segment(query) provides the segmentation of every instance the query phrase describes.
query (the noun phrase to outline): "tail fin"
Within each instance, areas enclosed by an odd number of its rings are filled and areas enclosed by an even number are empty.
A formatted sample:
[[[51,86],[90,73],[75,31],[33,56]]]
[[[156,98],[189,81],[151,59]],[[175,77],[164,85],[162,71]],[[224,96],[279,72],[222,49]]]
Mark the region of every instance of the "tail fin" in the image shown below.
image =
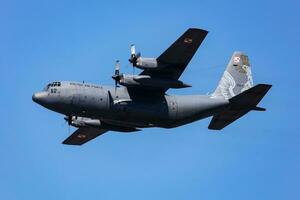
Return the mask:
[[[253,83],[250,65],[249,61],[248,56],[241,52],[234,52],[222,77],[215,91],[212,95],[212,97],[219,97],[227,99],[229,99],[252,87]]]

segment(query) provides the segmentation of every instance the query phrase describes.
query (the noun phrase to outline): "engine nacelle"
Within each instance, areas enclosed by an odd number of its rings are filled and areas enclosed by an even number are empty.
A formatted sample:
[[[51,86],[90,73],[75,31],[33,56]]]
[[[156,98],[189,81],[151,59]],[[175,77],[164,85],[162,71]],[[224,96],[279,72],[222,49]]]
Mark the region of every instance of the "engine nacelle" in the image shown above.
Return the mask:
[[[179,80],[167,79],[151,78],[150,76],[146,75],[126,75],[124,74],[120,80],[120,82],[119,82],[121,85],[130,87],[131,86],[144,86],[148,87],[165,88],[180,88],[191,87],[191,86]]]
[[[154,58],[146,58],[140,57],[137,59],[136,66],[137,68],[144,69],[154,69],[159,67],[159,66],[156,59]]]
[[[87,118],[82,117],[78,117],[76,120],[76,118],[72,119],[71,125],[78,128],[83,127],[96,127],[96,128],[101,126],[101,124],[100,120]]]
[[[121,84],[119,85],[128,86],[140,86],[140,82],[139,84],[136,80],[135,82],[134,77],[136,76],[132,75],[123,74],[119,82]]]

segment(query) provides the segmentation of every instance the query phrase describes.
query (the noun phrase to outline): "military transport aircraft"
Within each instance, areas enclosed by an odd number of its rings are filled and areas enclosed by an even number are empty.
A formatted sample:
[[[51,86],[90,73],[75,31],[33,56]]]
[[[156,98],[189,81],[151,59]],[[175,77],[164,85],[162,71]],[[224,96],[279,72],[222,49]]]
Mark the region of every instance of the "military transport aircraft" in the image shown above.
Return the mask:
[[[74,133],[65,140],[62,144],[75,145],[81,145],[108,131],[129,132],[139,131],[141,128],[152,127],[173,128],[205,118],[212,116],[208,129],[220,130],[252,110],[263,111],[266,110],[256,106],[272,86],[267,84],[259,84],[254,87],[248,56],[241,52],[234,52],[220,81],[214,92],[210,95],[170,95],[165,92],[171,88],[185,88],[191,86],[179,80],[181,75],[206,36],[208,32],[200,29],[190,28],[157,58],[145,58],[135,51],[135,46],[131,45],[131,55],[129,61],[134,67],[144,70],[138,75],[129,75],[120,73],[120,66],[118,61],[115,67],[115,73],[112,77],[115,81],[115,86],[106,86],[70,81],[58,81],[48,84],[43,91],[35,93],[32,97],[33,101],[53,111],[63,114],[68,124],[78,128]]]

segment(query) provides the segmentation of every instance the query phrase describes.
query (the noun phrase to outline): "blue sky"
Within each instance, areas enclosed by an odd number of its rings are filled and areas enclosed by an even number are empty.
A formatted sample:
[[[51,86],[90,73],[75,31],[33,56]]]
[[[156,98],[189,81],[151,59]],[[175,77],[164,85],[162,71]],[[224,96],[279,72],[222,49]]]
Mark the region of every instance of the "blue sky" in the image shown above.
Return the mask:
[[[298,60],[300,51],[299,2],[290,0],[282,1],[207,1],[126,1],[30,1],[1,0],[0,5],[0,30],[1,103],[2,113],[0,118],[2,123],[0,145],[0,187],[1,199],[141,199],[203,199],[210,200],[219,199],[299,199],[300,161],[299,152],[300,137],[298,128],[299,118],[299,64]],[[269,83],[274,85],[260,105],[267,108],[267,113],[252,112],[220,132],[211,131],[207,129],[210,118],[174,129],[147,129],[137,134],[108,133],[82,147],[65,146],[60,143],[68,136],[68,128],[64,123],[63,116],[47,110],[32,102],[31,97],[34,92],[42,89],[47,82],[58,80],[73,80],[91,82],[101,84],[113,84],[111,77],[115,60],[120,58],[123,72],[133,72],[127,62],[130,44],[134,43],[144,56],[157,56],[163,51],[181,34],[189,27],[200,27],[210,32],[180,79],[194,86],[181,90],[170,90],[169,94],[204,94],[214,90],[233,51],[241,50],[249,54],[255,83]]]

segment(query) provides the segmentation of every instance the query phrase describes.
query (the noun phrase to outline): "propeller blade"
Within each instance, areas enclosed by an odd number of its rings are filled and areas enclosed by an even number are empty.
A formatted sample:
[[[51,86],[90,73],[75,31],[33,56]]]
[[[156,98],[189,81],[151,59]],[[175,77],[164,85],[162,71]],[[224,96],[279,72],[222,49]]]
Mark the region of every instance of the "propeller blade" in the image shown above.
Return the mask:
[[[72,123],[72,116],[70,116],[72,115],[68,116],[68,125],[71,125]]]
[[[115,66],[115,75],[119,75],[120,69],[120,62],[121,61],[117,60]]]
[[[132,44],[130,48],[130,53],[131,53],[130,57],[129,62],[132,63],[132,64],[134,68],[137,64],[137,60],[141,55],[141,54],[139,51],[136,55],[136,49],[134,44]]]
[[[115,81],[115,87],[116,89],[121,78],[120,71],[120,62],[121,61],[117,60],[115,66],[115,72],[113,76],[112,77]]]
[[[132,44],[130,50],[131,54],[130,57],[129,62],[132,63],[133,71],[133,76],[134,74],[136,65],[137,67],[137,62],[138,58],[142,55],[141,54],[139,51],[136,55],[136,49],[134,44]]]
[[[135,57],[136,49],[135,50],[135,46],[136,45],[132,44],[130,50],[131,54],[131,58]]]
[[[72,124],[72,120],[73,118],[70,114],[69,116],[65,116],[64,118],[67,123],[68,121],[68,125],[71,125]]]

